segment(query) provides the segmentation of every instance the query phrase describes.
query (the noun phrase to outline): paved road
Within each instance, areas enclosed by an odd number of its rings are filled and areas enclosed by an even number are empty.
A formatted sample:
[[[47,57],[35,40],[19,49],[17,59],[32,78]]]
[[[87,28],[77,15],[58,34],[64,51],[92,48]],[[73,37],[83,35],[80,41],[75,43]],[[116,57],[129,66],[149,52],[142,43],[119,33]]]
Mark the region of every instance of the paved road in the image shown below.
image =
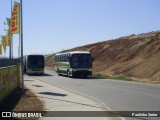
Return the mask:
[[[156,85],[146,84],[133,82],[125,81],[112,80],[104,79],[87,79],[69,78],[62,76],[58,76],[54,71],[50,71],[48,70],[44,72],[47,73],[43,76],[30,76],[43,81],[44,81],[48,83],[61,86],[69,89],[74,90],[93,97],[104,103],[112,109],[118,111],[160,111],[160,84]]]

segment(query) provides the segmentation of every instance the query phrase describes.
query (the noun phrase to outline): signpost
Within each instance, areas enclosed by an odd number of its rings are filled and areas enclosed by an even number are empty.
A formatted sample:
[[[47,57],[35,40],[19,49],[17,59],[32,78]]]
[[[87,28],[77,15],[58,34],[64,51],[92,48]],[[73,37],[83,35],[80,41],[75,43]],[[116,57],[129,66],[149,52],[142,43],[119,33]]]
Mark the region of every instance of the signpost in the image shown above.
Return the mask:
[[[24,94],[24,84],[23,71],[23,66],[24,68],[23,61],[23,14],[22,7],[23,3],[22,5],[22,0],[20,0],[20,24],[21,22],[20,27],[21,41],[21,79],[23,92]]]

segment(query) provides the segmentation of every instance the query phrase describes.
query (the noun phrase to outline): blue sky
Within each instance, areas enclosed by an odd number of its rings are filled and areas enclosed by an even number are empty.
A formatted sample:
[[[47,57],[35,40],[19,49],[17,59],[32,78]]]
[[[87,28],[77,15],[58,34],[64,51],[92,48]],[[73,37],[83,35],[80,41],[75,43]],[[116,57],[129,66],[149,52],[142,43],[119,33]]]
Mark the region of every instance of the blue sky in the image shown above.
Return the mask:
[[[23,0],[23,19],[24,41],[24,54],[33,53],[38,53],[47,54],[61,51],[62,50],[84,45],[97,42],[113,39],[123,36],[133,34],[137,34],[159,30],[160,30],[160,13],[159,15],[160,7],[160,0]],[[8,27],[4,25],[5,17],[10,17],[10,0],[0,0],[0,36],[5,34],[4,28]],[[18,49],[19,39],[18,35],[14,35],[13,39],[14,47],[14,56],[18,56]],[[8,51],[5,55],[8,56]],[[18,2],[20,0],[15,0]]]

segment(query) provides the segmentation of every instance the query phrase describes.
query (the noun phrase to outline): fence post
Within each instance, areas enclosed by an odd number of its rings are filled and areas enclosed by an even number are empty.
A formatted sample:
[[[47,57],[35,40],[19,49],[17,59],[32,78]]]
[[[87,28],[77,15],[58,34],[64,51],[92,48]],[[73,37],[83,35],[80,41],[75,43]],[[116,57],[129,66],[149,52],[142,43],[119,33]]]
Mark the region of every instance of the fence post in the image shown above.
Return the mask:
[[[18,81],[17,79],[18,88],[20,88],[20,65],[21,64],[17,63],[17,77]]]

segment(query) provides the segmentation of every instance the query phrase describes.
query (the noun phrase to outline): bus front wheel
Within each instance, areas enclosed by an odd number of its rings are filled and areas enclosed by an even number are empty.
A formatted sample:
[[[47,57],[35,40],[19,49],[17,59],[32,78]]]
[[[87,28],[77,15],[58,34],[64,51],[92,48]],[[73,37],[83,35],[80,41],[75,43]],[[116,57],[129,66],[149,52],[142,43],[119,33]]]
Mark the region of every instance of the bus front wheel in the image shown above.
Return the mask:
[[[68,69],[67,74],[68,78],[70,78],[70,73]]]
[[[57,70],[58,76],[60,76],[60,73],[59,69]]]

